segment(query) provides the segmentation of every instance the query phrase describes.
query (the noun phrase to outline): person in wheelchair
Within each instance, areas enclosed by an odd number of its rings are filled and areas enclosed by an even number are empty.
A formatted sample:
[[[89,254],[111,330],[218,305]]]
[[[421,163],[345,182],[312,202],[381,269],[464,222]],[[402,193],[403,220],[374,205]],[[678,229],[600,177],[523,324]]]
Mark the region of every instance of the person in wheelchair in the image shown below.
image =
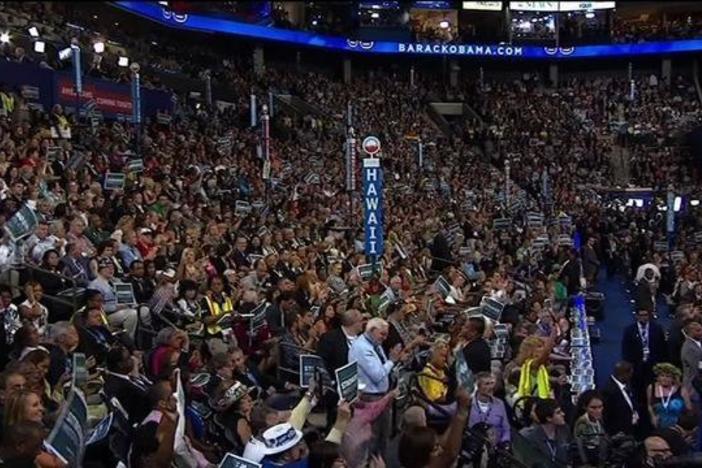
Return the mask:
[[[430,356],[428,361],[421,372],[417,376],[417,383],[421,398],[427,403],[427,415],[433,419],[448,419],[455,414],[456,408],[456,401],[449,395],[453,395],[456,385],[455,378],[452,377],[454,373],[449,372],[449,345],[444,341],[437,341],[432,347]]]

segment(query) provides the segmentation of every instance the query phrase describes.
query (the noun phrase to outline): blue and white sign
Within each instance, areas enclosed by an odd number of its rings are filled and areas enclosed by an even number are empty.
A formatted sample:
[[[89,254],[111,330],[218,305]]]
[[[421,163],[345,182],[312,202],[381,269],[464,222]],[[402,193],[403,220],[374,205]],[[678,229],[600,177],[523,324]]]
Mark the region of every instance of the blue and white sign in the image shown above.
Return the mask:
[[[673,191],[668,191],[667,196],[666,225],[668,234],[672,234],[675,230],[675,195]]]
[[[689,53],[702,51],[702,39],[607,45],[594,45],[563,48],[536,46],[521,46],[505,44],[438,44],[385,41],[362,41],[339,37],[318,34],[311,32],[282,29],[235,21],[198,14],[176,15],[154,2],[119,1],[112,3],[118,7],[170,27],[198,31],[203,31],[227,34],[341,51],[365,53],[441,55],[536,59],[557,59],[603,57],[622,57],[663,54]]]
[[[383,255],[384,248],[383,225],[383,201],[382,197],[383,183],[383,177],[379,159],[375,158],[367,158],[363,160],[363,185],[364,207],[365,247],[365,254],[370,257],[377,257]]]
[[[132,122],[136,124],[141,124],[141,97],[140,80],[140,76],[138,72],[133,74],[131,85],[131,90],[133,105],[132,109],[133,111]]]
[[[82,79],[81,66],[81,53],[80,49],[76,44],[71,46],[75,77],[76,89],[76,93],[80,96],[83,91]]]

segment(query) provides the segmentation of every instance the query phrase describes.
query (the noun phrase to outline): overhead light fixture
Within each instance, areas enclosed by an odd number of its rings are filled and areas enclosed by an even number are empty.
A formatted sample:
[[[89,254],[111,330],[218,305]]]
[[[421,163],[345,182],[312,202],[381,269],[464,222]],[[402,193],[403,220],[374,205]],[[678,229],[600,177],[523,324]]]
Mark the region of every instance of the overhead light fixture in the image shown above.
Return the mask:
[[[105,49],[105,45],[104,42],[100,41],[98,41],[93,44],[93,48],[95,52],[95,53],[99,54],[103,53]]]
[[[447,20],[443,20],[439,23],[439,27],[443,29],[445,29],[449,28],[450,24]]]
[[[312,20],[312,26],[316,26],[318,25],[318,21],[315,19],[316,20]]]
[[[45,51],[45,42],[41,41],[35,41],[34,44],[34,50],[35,52],[43,54]]]
[[[693,206],[699,206],[700,204],[700,200],[696,199],[694,199],[690,201],[690,205]]]
[[[10,36],[9,32],[4,32],[0,34],[0,43],[9,43],[10,41]]]
[[[123,67],[128,67],[129,65],[129,61],[128,57],[120,56],[118,59],[118,66]]]
[[[371,15],[371,19],[372,18],[376,19],[380,17],[379,13],[375,12],[374,11]]]
[[[63,61],[70,59],[72,56],[72,49],[70,46],[59,51],[59,59]]]
[[[591,19],[595,18],[595,13],[593,12],[587,12],[585,15],[585,16],[587,19]]]
[[[39,33],[38,29],[34,26],[33,26],[29,28],[28,31],[31,37],[39,37]]]

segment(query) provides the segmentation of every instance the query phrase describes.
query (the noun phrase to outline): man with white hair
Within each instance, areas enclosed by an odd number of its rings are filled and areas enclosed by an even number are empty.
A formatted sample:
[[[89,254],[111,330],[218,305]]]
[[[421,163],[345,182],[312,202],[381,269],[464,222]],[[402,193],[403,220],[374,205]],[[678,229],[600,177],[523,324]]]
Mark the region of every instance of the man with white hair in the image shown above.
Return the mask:
[[[388,338],[389,326],[388,322],[380,318],[373,318],[368,321],[364,334],[354,341],[349,350],[348,357],[349,362],[357,361],[358,369],[359,388],[361,392],[359,398],[363,401],[370,402],[382,399],[390,390],[390,375],[395,364],[403,359],[404,355],[401,343],[392,348],[387,357],[382,348],[382,343]],[[389,410],[385,410],[374,422],[372,426],[373,435],[371,453],[385,453],[386,445],[390,435],[390,417]]]
[[[78,347],[79,343],[79,335],[74,325],[67,321],[62,321],[51,325],[49,334],[54,344],[49,346],[50,365],[47,377],[47,381],[53,386],[57,384],[63,376],[71,371],[71,366],[70,362],[72,355]],[[95,362],[93,357],[91,364]]]

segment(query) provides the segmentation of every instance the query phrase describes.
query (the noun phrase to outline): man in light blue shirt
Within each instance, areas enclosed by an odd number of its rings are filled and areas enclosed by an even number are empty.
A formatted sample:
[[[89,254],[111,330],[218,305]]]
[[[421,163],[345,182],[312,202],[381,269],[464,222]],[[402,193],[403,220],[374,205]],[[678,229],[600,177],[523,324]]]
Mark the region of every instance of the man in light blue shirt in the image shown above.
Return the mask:
[[[356,361],[358,365],[359,385],[364,395],[382,396],[390,390],[390,384],[389,377],[393,367],[400,357],[401,347],[397,346],[390,351],[390,359],[386,355],[382,348],[382,344],[388,335],[389,325],[385,320],[378,318],[372,318],[366,325],[366,332],[355,340],[349,350],[348,362]]]
[[[124,241],[119,248],[119,253],[121,257],[123,265],[126,270],[130,269],[133,262],[137,260],[143,261],[142,255],[136,246],[137,236],[133,230],[125,234]]]
[[[378,318],[372,318],[367,322],[365,333],[359,337],[355,339],[349,350],[348,357],[349,362],[355,361],[358,366],[359,389],[361,389],[360,400],[369,402],[379,400],[390,390],[390,374],[395,364],[403,359],[402,345],[398,344],[390,350],[389,356],[386,356],[382,348],[383,341],[388,337],[389,325],[385,320]],[[373,435],[371,453],[385,453],[386,443],[390,436],[390,410],[385,410],[372,424]]]
[[[88,288],[99,292],[103,295],[104,308],[109,324],[113,327],[124,328],[127,332],[133,341],[135,338],[138,321],[137,310],[126,304],[119,304],[113,283],[114,269],[114,265],[110,259],[104,258],[98,262],[98,273],[96,279],[89,283]]]

